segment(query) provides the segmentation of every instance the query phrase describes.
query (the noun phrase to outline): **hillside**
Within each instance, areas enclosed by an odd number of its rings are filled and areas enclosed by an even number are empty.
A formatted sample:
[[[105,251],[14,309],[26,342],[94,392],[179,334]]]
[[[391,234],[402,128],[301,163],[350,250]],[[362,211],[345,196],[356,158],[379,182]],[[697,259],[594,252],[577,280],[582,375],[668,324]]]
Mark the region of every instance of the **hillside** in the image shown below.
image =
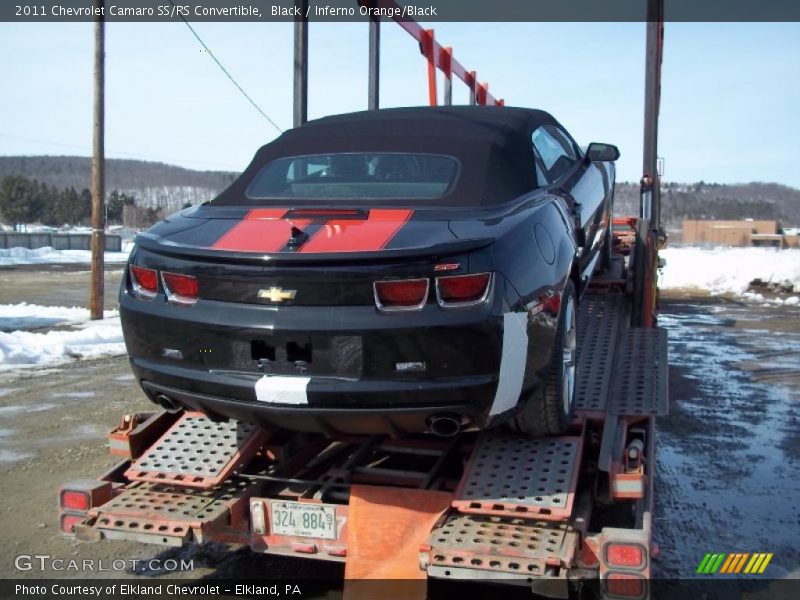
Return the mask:
[[[701,182],[690,184],[670,182],[664,182],[662,189],[662,219],[667,230],[677,230],[681,229],[683,219],[751,219],[779,220],[784,227],[800,225],[800,190],[775,183],[718,184]],[[615,199],[615,209],[618,214],[638,214],[639,198],[639,184],[625,183],[617,183]]]
[[[701,182],[688,184],[668,182],[663,184],[663,205],[662,214],[667,230],[679,230],[684,218],[697,219],[709,218],[726,219],[777,219],[785,226],[800,226],[800,190],[774,183],[717,184]],[[170,214],[188,203],[195,204],[211,199],[231,182],[238,175],[232,172],[192,170],[162,163],[133,160],[109,159],[107,163],[106,188],[109,193],[114,190],[135,198],[137,205],[146,208],[163,208],[163,214]],[[13,174],[19,174],[60,189],[71,187],[80,190],[90,187],[91,160],[87,157],[50,156],[0,157],[0,178]],[[621,182],[616,185],[616,214],[637,214],[639,202],[638,184]]]
[[[237,173],[216,171],[199,171],[161,163],[122,159],[108,159],[106,166],[106,189],[108,193],[115,190],[135,198],[138,205],[151,208],[162,207],[167,214],[179,209],[186,203],[196,204],[213,198],[236,177]],[[0,178],[9,175],[18,174],[60,189],[72,187],[79,191],[90,186],[91,159],[87,157],[60,156],[0,156]]]

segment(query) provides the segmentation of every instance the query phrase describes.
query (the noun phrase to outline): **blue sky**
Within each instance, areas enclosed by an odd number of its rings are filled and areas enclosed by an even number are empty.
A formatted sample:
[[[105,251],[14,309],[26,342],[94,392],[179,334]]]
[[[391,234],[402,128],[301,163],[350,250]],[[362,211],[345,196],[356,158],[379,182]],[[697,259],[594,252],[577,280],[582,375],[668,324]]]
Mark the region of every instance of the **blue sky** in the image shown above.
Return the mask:
[[[800,172],[795,154],[800,136],[800,24],[667,23],[665,37],[660,153],[665,159],[667,181],[774,181],[800,188]],[[509,104],[550,110],[583,145],[593,140],[616,143],[623,153],[618,165],[620,180],[639,180],[641,169],[645,28],[643,24],[434,23],[438,40],[453,47],[457,58]],[[257,148],[277,134],[223,75],[182,23],[114,23],[107,25],[107,152],[110,157],[151,159],[201,169],[243,169]],[[0,154],[89,154],[91,139],[93,27],[89,24],[1,23],[0,28],[0,79],[3,83],[0,105]],[[268,115],[283,128],[291,127],[292,26],[284,23],[196,23],[195,28],[225,66]],[[366,108],[367,66],[367,26],[363,24],[310,24],[310,118]],[[382,106],[418,105],[427,102],[426,67],[413,39],[391,22],[382,26]],[[456,83],[453,96],[457,103],[467,102],[467,88]]]

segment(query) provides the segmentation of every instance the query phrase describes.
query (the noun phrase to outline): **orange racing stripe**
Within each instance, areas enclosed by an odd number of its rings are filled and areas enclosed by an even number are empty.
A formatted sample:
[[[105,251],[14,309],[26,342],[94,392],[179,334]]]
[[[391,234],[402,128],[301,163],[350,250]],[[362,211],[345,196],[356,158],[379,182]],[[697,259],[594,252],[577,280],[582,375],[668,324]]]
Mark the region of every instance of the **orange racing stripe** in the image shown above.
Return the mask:
[[[303,253],[365,252],[379,250],[385,247],[413,214],[413,210],[405,209],[370,209],[367,220],[345,219],[335,219],[328,222],[299,250]]]
[[[237,224],[212,245],[213,249],[234,251],[271,253],[279,251],[290,239],[292,226],[302,229],[312,221],[306,219],[298,220],[285,220],[281,218],[287,213],[287,208],[278,208],[276,209],[253,209]]]

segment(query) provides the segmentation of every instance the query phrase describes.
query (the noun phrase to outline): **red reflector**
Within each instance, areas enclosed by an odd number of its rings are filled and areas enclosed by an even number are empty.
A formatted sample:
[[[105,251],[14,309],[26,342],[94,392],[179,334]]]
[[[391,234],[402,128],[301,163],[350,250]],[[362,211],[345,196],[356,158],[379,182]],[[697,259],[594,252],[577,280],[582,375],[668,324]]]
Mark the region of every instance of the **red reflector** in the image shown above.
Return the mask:
[[[440,303],[445,304],[453,303],[453,304],[477,302],[483,299],[487,291],[491,277],[491,273],[483,273],[479,274],[442,277],[437,278],[437,292]]]
[[[63,491],[61,497],[61,508],[75,510],[87,511],[90,507],[90,498],[88,493],[76,491]]]
[[[618,544],[614,543],[607,546],[606,551],[606,563],[613,566],[632,567],[640,567],[643,563],[643,551],[640,545]]]
[[[292,550],[299,553],[314,554],[318,551],[316,544],[310,543],[302,543],[296,542],[291,544]]]
[[[145,268],[139,266],[131,265],[130,270],[134,282],[139,289],[137,290],[154,295],[157,291],[157,270]]]
[[[165,272],[161,272],[164,282],[168,297],[171,299],[179,301],[183,300],[193,301],[197,299],[198,295],[198,283],[196,278],[192,276],[178,274]]]
[[[328,555],[339,557],[347,557],[347,552],[346,547],[338,546],[325,546],[325,550]]]
[[[65,514],[61,514],[60,524],[61,530],[65,533],[72,534],[74,526],[79,523],[83,521],[85,517],[79,515]]]
[[[644,596],[644,581],[640,576],[617,573],[608,573],[606,580],[606,590],[608,595],[619,597],[629,597],[640,598]]]
[[[376,301],[378,308],[384,308],[389,309],[396,308],[400,309],[405,308],[421,308],[426,302],[428,290],[428,279],[412,279],[410,280],[384,281],[374,282],[374,289]]]

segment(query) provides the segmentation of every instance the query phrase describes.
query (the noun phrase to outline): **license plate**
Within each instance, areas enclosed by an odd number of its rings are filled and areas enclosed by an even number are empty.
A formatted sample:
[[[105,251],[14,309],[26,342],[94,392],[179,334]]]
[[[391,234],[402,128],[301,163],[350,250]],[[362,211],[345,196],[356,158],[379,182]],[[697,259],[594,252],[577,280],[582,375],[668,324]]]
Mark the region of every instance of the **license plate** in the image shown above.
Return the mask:
[[[337,539],[336,528],[336,520],[335,507],[326,505],[281,501],[271,501],[271,532],[280,535],[316,538],[332,540]]]

